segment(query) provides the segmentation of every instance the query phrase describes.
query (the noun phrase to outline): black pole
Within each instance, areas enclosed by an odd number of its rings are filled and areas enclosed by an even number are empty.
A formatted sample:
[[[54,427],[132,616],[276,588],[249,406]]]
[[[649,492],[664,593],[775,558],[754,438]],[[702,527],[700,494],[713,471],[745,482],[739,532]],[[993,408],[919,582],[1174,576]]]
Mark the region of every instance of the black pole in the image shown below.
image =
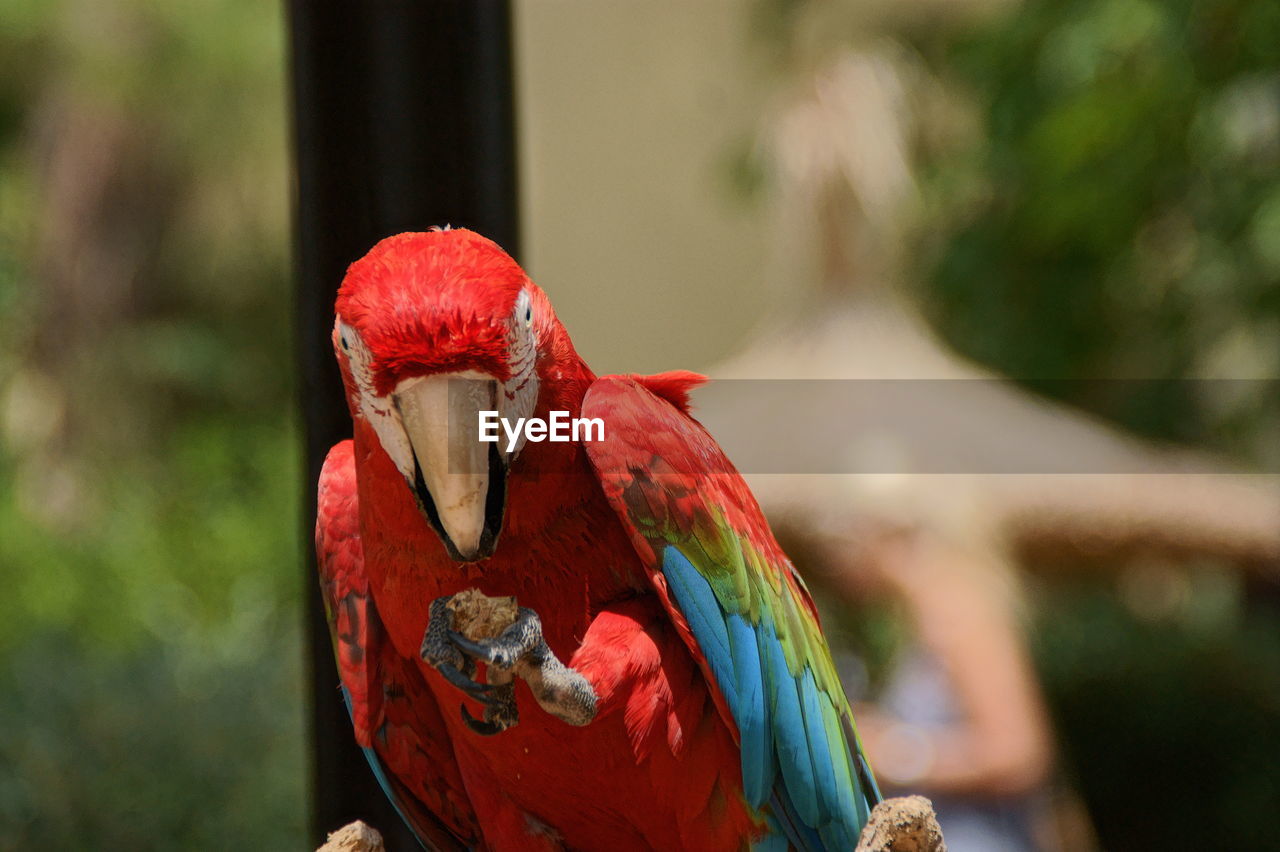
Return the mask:
[[[306,433],[307,539],[310,543],[317,475],[327,449],[352,433],[329,342],[334,294],[346,267],[385,235],[445,224],[474,228],[517,254],[517,217],[513,112],[510,9],[505,0],[289,0],[293,81],[297,262],[297,342]],[[339,694],[331,645],[321,607],[313,561],[309,558],[305,580],[314,756],[312,828],[316,839],[354,819],[364,819],[386,834],[389,850],[417,848],[383,795],[353,740],[350,721]]]

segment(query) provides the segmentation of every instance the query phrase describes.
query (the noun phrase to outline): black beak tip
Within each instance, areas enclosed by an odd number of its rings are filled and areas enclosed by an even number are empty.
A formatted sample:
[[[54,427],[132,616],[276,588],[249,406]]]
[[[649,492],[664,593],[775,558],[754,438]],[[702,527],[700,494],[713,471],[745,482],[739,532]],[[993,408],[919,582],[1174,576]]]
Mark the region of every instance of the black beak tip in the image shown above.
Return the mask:
[[[469,563],[481,561],[490,557],[496,549],[497,541],[497,536],[490,537],[486,534],[482,538],[475,552],[469,555],[465,555],[461,553],[446,532],[437,527],[436,531],[450,556],[454,561]]]
[[[490,558],[496,549],[504,518],[507,485],[506,464],[495,445],[491,445],[488,462],[489,466],[489,486],[486,494],[485,521],[476,552],[467,556],[460,552],[442,525],[437,508],[426,484],[420,467],[415,462],[414,481],[409,484],[418,506],[440,539],[451,559],[458,562],[471,563]]]

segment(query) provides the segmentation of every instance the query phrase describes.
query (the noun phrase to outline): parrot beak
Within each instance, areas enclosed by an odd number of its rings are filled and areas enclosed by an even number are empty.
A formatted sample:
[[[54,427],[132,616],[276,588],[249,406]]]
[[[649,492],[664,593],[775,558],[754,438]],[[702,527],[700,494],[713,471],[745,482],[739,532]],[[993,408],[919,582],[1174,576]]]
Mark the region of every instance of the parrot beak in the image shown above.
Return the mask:
[[[503,520],[506,486],[506,465],[495,443],[481,443],[478,432],[479,411],[497,409],[497,381],[480,375],[444,374],[416,379],[397,388],[393,398],[413,452],[416,469],[412,488],[419,506],[454,560],[471,562],[489,557],[494,551]]]

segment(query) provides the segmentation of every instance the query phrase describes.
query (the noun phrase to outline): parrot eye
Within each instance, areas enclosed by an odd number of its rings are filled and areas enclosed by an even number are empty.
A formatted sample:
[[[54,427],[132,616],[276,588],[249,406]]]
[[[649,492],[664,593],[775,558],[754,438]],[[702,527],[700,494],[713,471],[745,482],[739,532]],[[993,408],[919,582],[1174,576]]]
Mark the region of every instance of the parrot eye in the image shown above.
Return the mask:
[[[344,323],[338,323],[339,343],[343,351],[349,354],[353,354],[353,343],[358,341],[358,337],[352,329]]]
[[[532,310],[531,306],[526,307],[525,318],[526,327],[527,326],[531,325],[532,314]]]

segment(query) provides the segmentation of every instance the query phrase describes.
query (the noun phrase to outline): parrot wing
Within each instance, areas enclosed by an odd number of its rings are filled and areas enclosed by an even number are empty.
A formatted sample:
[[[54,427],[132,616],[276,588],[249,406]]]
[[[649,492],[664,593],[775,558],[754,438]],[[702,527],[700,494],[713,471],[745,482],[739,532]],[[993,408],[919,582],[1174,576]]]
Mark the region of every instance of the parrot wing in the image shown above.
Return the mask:
[[[808,591],[775,540],[749,488],[712,437],[687,413],[687,393],[703,377],[683,372],[650,377],[612,376],[599,378],[586,393],[581,416],[604,420],[604,439],[583,442],[608,499],[626,527],[660,597],[703,672],[722,715],[738,735],[745,797],[749,805],[767,814],[771,833],[760,846],[788,843],[798,849],[852,849],[879,794],[858,743],[850,711]]]
[[[336,444],[327,457],[319,480],[316,549],[323,598],[337,659],[342,690],[357,738],[381,786],[405,821],[428,849],[453,850],[478,847],[480,833],[436,702],[414,660],[404,658],[396,652],[384,630],[365,575],[359,525],[356,477],[351,440]]]

